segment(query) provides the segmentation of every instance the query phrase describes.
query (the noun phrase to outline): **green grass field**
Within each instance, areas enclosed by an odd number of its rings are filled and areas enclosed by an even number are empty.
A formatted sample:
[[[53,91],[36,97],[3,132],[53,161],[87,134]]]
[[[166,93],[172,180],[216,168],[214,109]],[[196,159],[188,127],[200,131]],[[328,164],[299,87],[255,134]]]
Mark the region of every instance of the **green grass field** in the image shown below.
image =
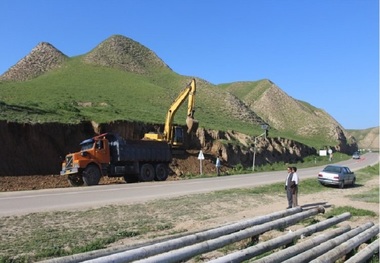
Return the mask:
[[[163,124],[168,110],[172,102],[191,80],[192,76],[182,76],[166,68],[151,68],[147,74],[137,74],[115,68],[84,63],[82,60],[84,56],[71,57],[59,68],[48,72],[36,78],[27,81],[19,82],[0,81],[0,119],[14,122],[39,123],[49,122],[76,123],[83,121],[93,121],[100,123],[118,120],[135,121],[145,123]],[[199,121],[200,127],[223,131],[232,130],[256,137],[263,132],[259,124],[254,125],[241,120],[239,113],[231,114],[231,108],[226,107],[224,85],[213,85],[198,78],[195,102],[195,118]],[[334,145],[335,143],[322,134],[309,137],[296,136],[293,132],[284,130],[280,132],[271,128],[269,137],[283,137],[295,140],[317,148],[326,145]],[[259,96],[267,87],[267,80],[249,82],[239,91],[241,96],[253,89],[255,91],[249,96]],[[187,104],[186,100],[183,106],[179,108],[174,121],[175,123],[185,125]]]
[[[59,257],[104,248],[110,244],[126,238],[137,238],[147,236],[151,239],[175,234],[191,232],[186,226],[176,227],[181,222],[195,222],[202,223],[217,217],[233,214],[243,210],[252,209],[256,207],[270,204],[273,193],[278,193],[280,198],[286,198],[283,192],[283,184],[278,183],[259,187],[251,188],[225,190],[168,199],[164,201],[160,200],[138,204],[114,206],[78,211],[71,211],[34,213],[26,215],[3,217],[0,226],[0,263],[21,262],[32,262],[53,257]],[[349,206],[335,207],[322,216],[326,218],[346,212],[351,212],[353,217],[372,217],[378,221],[378,216],[371,211],[356,208]],[[333,189],[326,187],[321,187],[315,179],[304,179],[302,183],[302,195],[317,193],[323,191],[329,191]],[[358,171],[357,174],[361,184],[379,176],[379,166],[375,165]],[[361,200],[367,202],[365,196],[379,195],[378,187],[367,193],[361,195]],[[305,220],[302,224],[309,224],[315,220]]]

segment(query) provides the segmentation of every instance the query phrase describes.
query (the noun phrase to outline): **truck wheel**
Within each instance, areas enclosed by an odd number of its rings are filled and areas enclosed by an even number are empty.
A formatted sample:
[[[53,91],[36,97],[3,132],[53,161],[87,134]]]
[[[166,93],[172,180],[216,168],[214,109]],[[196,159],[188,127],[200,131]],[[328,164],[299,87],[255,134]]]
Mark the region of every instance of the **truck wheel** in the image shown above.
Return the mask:
[[[79,187],[77,186],[82,186],[84,183],[82,179],[79,175],[75,175],[73,176],[68,176],[68,181],[70,185],[70,186]]]
[[[158,163],[155,169],[156,174],[155,176],[155,180],[160,181],[165,181],[168,177],[168,170],[165,164],[160,163],[159,165]]]
[[[99,183],[101,175],[98,167],[94,165],[90,165],[86,167],[82,174],[83,180],[85,185],[89,186],[93,185],[97,185]]]
[[[150,164],[146,164],[142,165],[139,176],[139,180],[142,182],[146,182],[154,180],[155,175],[153,166]]]

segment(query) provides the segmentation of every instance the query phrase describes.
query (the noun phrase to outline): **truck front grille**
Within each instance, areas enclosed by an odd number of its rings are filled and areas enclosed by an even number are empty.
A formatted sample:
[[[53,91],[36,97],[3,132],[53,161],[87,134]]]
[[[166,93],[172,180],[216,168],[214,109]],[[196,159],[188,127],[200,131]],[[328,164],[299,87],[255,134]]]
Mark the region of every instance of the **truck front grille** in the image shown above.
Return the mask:
[[[72,155],[68,155],[67,157],[66,155],[66,161],[65,159],[66,165],[66,169],[71,169],[73,166],[73,157]]]

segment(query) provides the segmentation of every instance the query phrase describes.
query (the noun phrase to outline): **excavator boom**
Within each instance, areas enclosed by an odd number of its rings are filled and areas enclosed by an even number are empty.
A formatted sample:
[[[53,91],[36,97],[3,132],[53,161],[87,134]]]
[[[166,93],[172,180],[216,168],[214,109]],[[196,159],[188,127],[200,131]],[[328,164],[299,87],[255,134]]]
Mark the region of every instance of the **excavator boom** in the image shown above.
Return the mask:
[[[173,127],[173,123],[174,117],[177,111],[184,101],[188,98],[187,119],[186,117],[187,131],[188,135],[193,131],[195,131],[198,127],[198,121],[194,119],[196,86],[196,82],[194,78],[183,90],[182,90],[178,96],[173,102],[170,107],[166,115],[166,119],[163,134],[153,134],[151,133],[145,134],[144,139],[165,140],[173,146],[182,146],[183,142],[183,132],[181,127]]]
[[[195,105],[195,100],[196,84],[194,78],[193,81],[189,84],[190,86],[190,91],[188,97],[188,106],[186,123],[188,128],[187,133],[189,134],[196,131],[199,125],[198,121],[194,119]]]
[[[167,113],[165,125],[164,130],[164,137],[166,137],[167,141],[173,141],[173,131],[172,127],[175,114],[184,101],[188,98],[188,105],[186,123],[188,128],[187,132],[188,134],[192,131],[196,130],[198,122],[194,118],[194,113],[195,109],[194,107],[195,103],[196,83],[194,78],[181,92],[178,96],[173,102]]]

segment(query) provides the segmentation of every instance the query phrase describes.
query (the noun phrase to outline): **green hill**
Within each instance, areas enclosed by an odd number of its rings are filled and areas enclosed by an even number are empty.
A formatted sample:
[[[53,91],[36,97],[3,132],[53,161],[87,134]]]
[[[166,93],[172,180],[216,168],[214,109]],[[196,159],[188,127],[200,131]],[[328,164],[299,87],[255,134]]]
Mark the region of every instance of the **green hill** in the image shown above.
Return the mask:
[[[359,148],[362,149],[368,150],[368,149],[372,150],[379,151],[379,145],[380,147],[379,140],[379,127],[372,127],[374,128],[370,128],[362,130],[348,130],[348,131],[351,135],[357,139]]]
[[[50,122],[77,123],[87,119],[99,122],[107,122],[117,120],[127,120],[163,124],[169,106],[179,93],[193,77],[197,80],[196,111],[195,118],[199,120],[200,127],[219,130],[235,130],[250,135],[262,134],[261,123],[270,123],[270,136],[282,136],[312,145],[336,145],[346,143],[348,137],[343,127],[324,111],[290,97],[269,80],[230,83],[219,85],[214,85],[195,76],[182,76],[174,72],[152,51],[135,41],[120,35],[110,37],[86,54],[74,57],[68,57],[48,43],[41,43],[29,54],[12,67],[0,77],[0,119],[9,121],[39,123]],[[185,124],[185,107],[181,107],[176,116],[175,123]]]

